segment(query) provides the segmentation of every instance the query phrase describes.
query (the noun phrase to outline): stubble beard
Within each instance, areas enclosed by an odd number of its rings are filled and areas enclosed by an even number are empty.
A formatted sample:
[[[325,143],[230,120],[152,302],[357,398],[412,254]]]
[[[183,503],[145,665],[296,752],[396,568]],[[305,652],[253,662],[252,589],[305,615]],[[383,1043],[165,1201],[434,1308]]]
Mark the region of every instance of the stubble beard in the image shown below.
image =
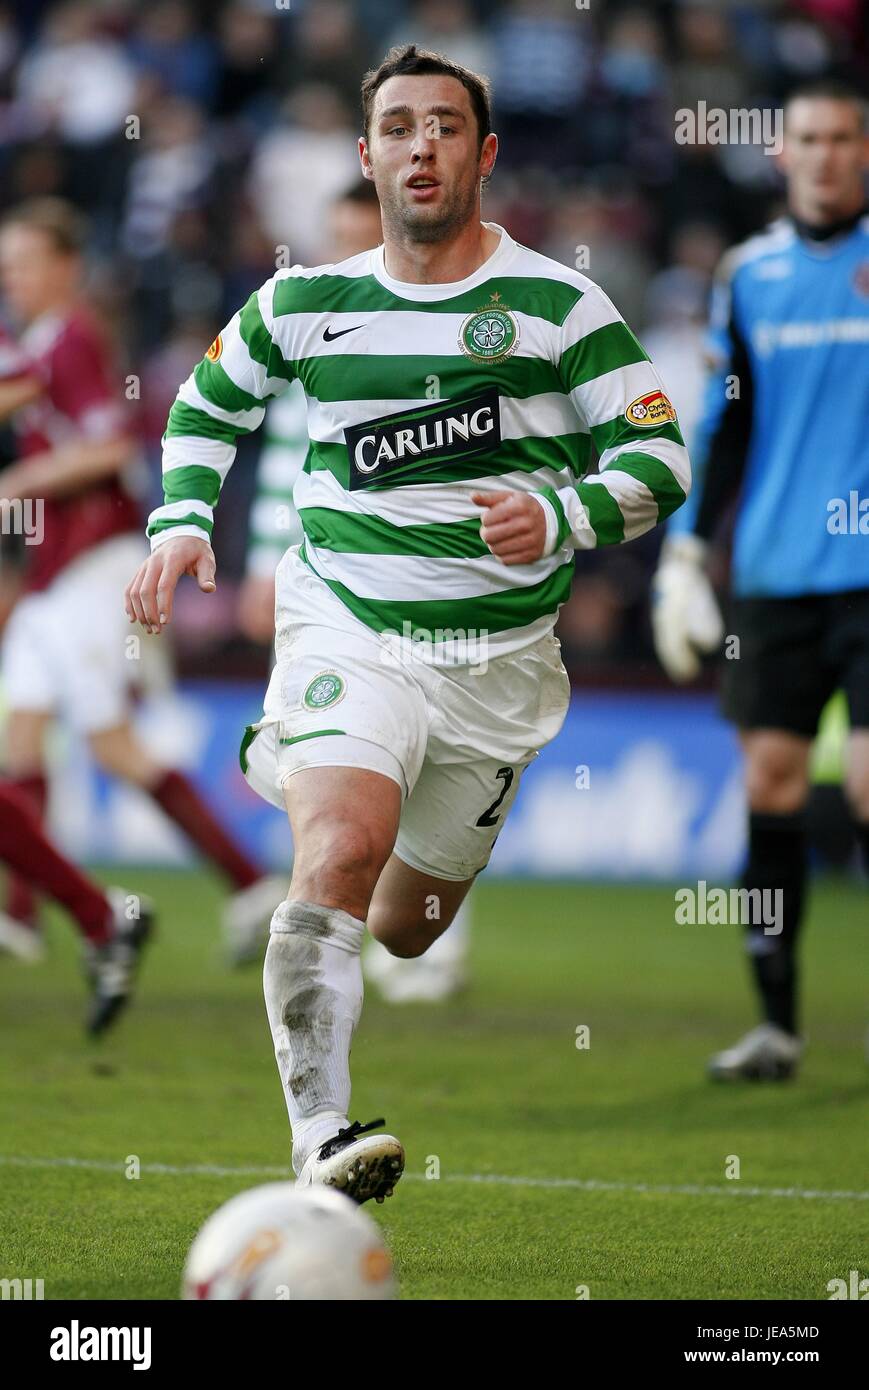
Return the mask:
[[[449,200],[433,215],[424,207],[417,208],[403,201],[398,191],[392,196],[381,198],[381,214],[384,226],[394,237],[413,244],[432,244],[447,240],[474,219],[476,204],[476,187],[472,186],[466,189],[457,189]]]

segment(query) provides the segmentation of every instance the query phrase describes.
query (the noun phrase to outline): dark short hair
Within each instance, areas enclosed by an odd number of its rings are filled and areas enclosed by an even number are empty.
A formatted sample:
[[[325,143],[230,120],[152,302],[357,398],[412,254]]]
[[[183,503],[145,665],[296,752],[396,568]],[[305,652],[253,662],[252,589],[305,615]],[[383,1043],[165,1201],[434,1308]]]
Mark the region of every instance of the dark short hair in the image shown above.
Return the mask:
[[[794,101],[801,99],[827,99],[852,104],[857,108],[864,132],[869,122],[867,118],[867,103],[863,92],[854,84],[847,80],[835,77],[819,77],[801,82],[788,92],[784,104],[785,112]]]
[[[42,232],[52,241],[55,250],[63,254],[78,254],[83,251],[87,238],[87,224],[84,215],[71,203],[59,197],[46,196],[28,200],[7,210],[2,218],[2,226],[26,226]]]
[[[377,68],[369,70],[363,78],[361,89],[363,132],[367,141],[370,134],[370,124],[375,95],[384,82],[394,76],[441,74],[454,78],[462,84],[468,92],[477,122],[479,148],[491,130],[491,88],[487,78],[468,69],[439,53],[418,48],[414,43],[392,47]]]

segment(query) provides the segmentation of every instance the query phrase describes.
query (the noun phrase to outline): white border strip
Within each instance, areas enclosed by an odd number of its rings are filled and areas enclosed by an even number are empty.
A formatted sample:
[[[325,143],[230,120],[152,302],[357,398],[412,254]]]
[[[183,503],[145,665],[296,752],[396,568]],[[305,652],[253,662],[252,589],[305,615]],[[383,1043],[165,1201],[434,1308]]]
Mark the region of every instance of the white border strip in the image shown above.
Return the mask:
[[[784,1199],[869,1201],[869,1191],[853,1191],[743,1186],[737,1181],[727,1185],[666,1185],[569,1178],[537,1178],[492,1174],[449,1174],[438,1180],[450,1183],[483,1184],[524,1188],[687,1196],[730,1196],[735,1195]],[[289,1180],[292,1175],[288,1164],[283,1167],[261,1166],[179,1165],[150,1163],[139,1166],[142,1174],[181,1176],[246,1177]],[[123,1162],[73,1158],[46,1158],[0,1155],[0,1166],[39,1169],[78,1169],[123,1174],[126,1166]],[[405,1173],[404,1180],[428,1181],[422,1173]]]

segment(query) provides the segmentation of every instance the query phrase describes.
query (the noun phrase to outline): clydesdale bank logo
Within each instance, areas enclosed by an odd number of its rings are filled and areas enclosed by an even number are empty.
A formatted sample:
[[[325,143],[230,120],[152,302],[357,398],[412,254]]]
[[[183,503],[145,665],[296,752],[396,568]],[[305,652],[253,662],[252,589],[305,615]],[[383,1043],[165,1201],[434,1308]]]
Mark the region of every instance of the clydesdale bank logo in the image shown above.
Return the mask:
[[[465,400],[440,402],[433,406],[406,411],[348,428],[344,431],[350,464],[349,489],[354,490],[383,486],[391,487],[425,480],[425,469],[428,464],[470,459],[497,449],[501,442],[498,390],[494,387]]]

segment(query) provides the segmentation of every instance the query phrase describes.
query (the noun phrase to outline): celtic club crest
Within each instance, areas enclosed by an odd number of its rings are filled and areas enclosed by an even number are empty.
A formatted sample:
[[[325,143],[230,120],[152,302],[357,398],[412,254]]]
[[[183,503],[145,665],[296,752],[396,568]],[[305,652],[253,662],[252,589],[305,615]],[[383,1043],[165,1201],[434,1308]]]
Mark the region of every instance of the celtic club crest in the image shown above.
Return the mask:
[[[327,671],[319,674],[310,681],[303,695],[303,703],[306,708],[312,711],[322,710],[339,702],[345,693],[345,682],[337,673]]]
[[[459,335],[459,346],[466,356],[480,362],[497,362],[510,356],[516,349],[519,339],[519,325],[511,311],[500,302],[500,296],[497,292],[492,294],[489,304],[468,316],[463,323]]]

